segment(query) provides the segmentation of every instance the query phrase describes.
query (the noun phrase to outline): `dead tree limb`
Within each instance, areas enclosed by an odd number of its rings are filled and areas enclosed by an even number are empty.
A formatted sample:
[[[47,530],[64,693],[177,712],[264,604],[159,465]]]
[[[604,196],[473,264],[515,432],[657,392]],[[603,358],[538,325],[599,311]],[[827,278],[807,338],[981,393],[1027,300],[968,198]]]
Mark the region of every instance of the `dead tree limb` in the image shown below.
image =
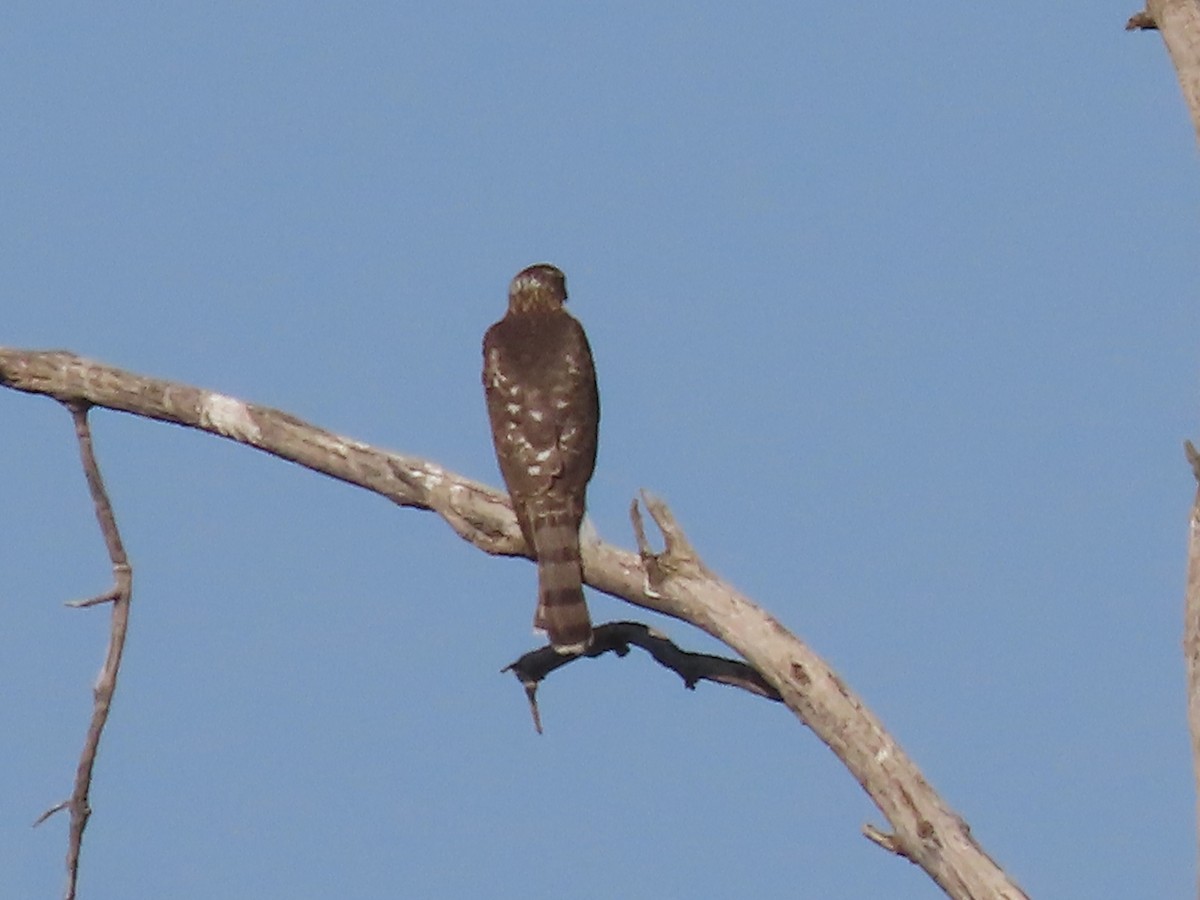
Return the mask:
[[[1200,0],[1147,0],[1145,9],[1131,17],[1125,28],[1129,30],[1158,30],[1175,70],[1198,139],[1200,139]],[[1184,645],[1188,703],[1188,719],[1192,745],[1194,778],[1196,784],[1197,821],[1200,826],[1200,486],[1191,511],[1188,545]],[[1185,446],[1187,458],[1196,479],[1200,484],[1200,455],[1190,441]],[[1197,829],[1198,851],[1200,851],[1200,828]]]
[[[779,694],[784,704],[837,755],[886,817],[890,831],[867,825],[865,834],[882,847],[921,866],[947,895],[957,900],[1026,897],[974,840],[967,823],[948,807],[874,715],[815,652],[762,609],[706,568],[664,503],[647,496],[645,504],[666,542],[661,554],[650,549],[636,503],[631,512],[640,552],[632,553],[585,534],[582,549],[585,582],[595,588],[630,603],[690,623],[731,647]],[[137,375],[61,352],[43,352],[0,348],[0,386],[51,396],[62,401],[102,406],[190,427],[245,444],[383,495],[403,506],[429,510],[443,517],[459,535],[489,554],[528,555],[505,494],[424,460],[383,451],[309,425],[290,415],[197,388]]]
[[[65,401],[73,418],[83,469],[113,569],[114,586],[101,595],[68,604],[79,608],[112,603],[109,643],[106,657],[93,688],[94,708],[77,769],[72,793],[69,799],[53,807],[35,821],[35,826],[63,808],[70,811],[69,841],[66,861],[67,875],[66,900],[75,900],[83,835],[91,814],[89,799],[93,773],[101,737],[108,719],[116,688],[127,630],[132,588],[132,573],[109,498],[95,457],[88,419],[88,403],[76,401]]]
[[[1187,683],[1188,719],[1193,758],[1193,770],[1197,794],[1197,817],[1200,822],[1200,453],[1189,440],[1184,446],[1193,474],[1197,481],[1197,489],[1191,512],[1188,543],[1185,606],[1184,653]]]

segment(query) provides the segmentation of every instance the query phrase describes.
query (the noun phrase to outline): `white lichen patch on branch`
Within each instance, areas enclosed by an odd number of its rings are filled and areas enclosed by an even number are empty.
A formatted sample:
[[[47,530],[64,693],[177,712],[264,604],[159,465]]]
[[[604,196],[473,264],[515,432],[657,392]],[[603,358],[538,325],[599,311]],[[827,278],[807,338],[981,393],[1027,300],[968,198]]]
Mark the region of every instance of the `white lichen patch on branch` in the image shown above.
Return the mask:
[[[322,451],[335,455],[342,459],[348,459],[355,453],[371,452],[373,448],[369,445],[354,439],[348,438],[339,434],[318,432],[312,436],[312,441],[320,447]]]
[[[441,487],[446,478],[444,469],[434,464],[425,463],[420,465],[412,467],[409,471],[411,477],[422,484],[427,491],[433,491]]]
[[[334,448],[343,456],[349,455],[347,451],[365,452],[369,453],[374,452],[374,448],[368,443],[351,438],[335,433],[332,437],[334,441]]]
[[[200,419],[202,426],[209,428],[224,436],[248,442],[254,442],[260,439],[261,432],[247,406],[244,402],[222,394],[208,392],[203,394],[200,406]]]

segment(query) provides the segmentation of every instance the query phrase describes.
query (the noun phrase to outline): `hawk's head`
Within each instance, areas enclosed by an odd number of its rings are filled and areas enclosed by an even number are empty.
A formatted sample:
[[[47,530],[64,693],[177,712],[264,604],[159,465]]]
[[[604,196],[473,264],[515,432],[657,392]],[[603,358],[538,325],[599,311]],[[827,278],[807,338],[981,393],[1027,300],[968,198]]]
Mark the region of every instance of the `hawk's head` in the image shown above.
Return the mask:
[[[514,277],[509,287],[509,310],[514,313],[543,312],[561,309],[567,297],[564,273],[555,266],[548,264],[536,264],[523,270]]]

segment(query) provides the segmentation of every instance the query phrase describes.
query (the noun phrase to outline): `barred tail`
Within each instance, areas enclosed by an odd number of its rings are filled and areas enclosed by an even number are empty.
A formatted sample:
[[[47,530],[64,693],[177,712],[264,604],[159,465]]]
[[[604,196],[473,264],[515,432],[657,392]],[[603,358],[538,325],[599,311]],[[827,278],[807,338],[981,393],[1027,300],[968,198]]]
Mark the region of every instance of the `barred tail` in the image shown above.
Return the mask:
[[[571,515],[565,512],[548,513],[534,519],[531,524],[538,569],[538,604],[534,619],[534,627],[546,631],[553,648],[560,653],[575,653],[586,649],[592,638],[591,621],[583,593],[578,526]]]

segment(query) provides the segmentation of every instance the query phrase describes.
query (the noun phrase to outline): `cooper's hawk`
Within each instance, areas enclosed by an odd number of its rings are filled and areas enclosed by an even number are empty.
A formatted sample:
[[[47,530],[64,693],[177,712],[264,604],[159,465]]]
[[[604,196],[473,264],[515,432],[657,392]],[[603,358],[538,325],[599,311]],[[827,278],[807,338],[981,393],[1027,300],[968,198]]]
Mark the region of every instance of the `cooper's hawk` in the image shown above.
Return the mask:
[[[564,274],[553,265],[541,264],[523,269],[510,283],[507,314],[485,333],[483,379],[496,456],[525,541],[538,560],[538,600],[533,626],[546,631],[554,648],[563,653],[578,652],[588,646],[593,632],[582,589],[579,531],[585,510],[586,486],[594,470],[600,409],[592,356],[583,327],[563,308],[567,295]]]

